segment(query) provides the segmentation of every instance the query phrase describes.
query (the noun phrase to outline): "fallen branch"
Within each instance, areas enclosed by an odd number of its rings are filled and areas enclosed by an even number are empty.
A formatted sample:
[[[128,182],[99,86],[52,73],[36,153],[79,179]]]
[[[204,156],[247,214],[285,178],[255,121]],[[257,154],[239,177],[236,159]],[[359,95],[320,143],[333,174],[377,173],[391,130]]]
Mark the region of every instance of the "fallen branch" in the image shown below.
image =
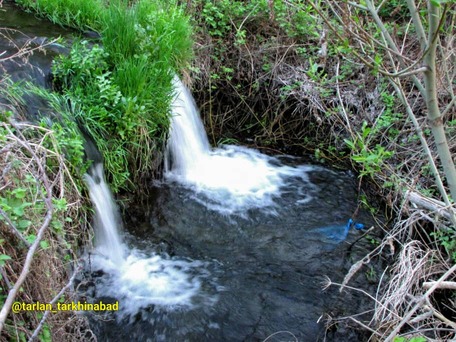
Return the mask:
[[[450,281],[443,281],[439,283],[435,281],[430,281],[432,282],[423,282],[423,288],[428,289],[436,285],[438,289],[443,289],[456,290],[456,282]]]
[[[443,202],[436,200],[432,198],[426,197],[416,192],[410,190],[406,192],[405,197],[413,204],[418,207],[432,211],[437,213],[449,220],[452,220],[452,217],[456,216],[456,211],[453,207],[449,207]]]
[[[390,334],[384,341],[389,342],[393,340],[397,335],[403,326],[409,322],[411,318],[415,313],[427,300],[430,295],[437,289],[439,285],[449,277],[452,273],[456,271],[456,264],[441,276],[442,277],[432,285],[426,293],[421,297],[410,311],[403,318],[400,323],[396,325],[396,326]]]

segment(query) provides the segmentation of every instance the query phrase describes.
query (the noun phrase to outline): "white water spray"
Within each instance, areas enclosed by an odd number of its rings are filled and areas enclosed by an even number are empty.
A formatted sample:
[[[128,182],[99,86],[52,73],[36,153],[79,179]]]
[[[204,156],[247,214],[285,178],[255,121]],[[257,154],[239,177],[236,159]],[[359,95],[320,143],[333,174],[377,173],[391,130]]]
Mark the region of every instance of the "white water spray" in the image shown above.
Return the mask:
[[[172,108],[173,114],[165,161],[165,178],[179,183],[193,190],[198,194],[195,198],[207,207],[218,211],[224,214],[242,214],[247,210],[253,208],[270,208],[273,212],[274,198],[281,195],[281,191],[289,185],[289,180],[298,178],[300,182],[310,188],[307,176],[307,171],[315,169],[315,167],[301,165],[295,167],[285,166],[276,158],[265,155],[256,150],[232,145],[225,145],[218,148],[211,148],[193,98],[189,91],[176,76],[173,82],[176,93]],[[309,192],[304,192],[300,203],[309,201],[311,197]]]
[[[95,215],[94,219],[95,223],[96,245],[99,252],[117,264],[121,264],[124,260],[124,247],[121,242],[119,234],[119,227],[121,227],[121,222],[117,207],[114,202],[112,194],[104,178],[104,173],[102,164],[98,163],[91,168],[91,174],[85,174],[85,180],[88,187],[91,200],[95,208]]]
[[[129,250],[122,241],[121,234],[121,221],[118,209],[113,199],[112,194],[104,178],[102,165],[100,162],[90,169],[90,173],[85,175],[85,180],[88,186],[91,199],[95,208],[94,226],[96,237],[96,249],[90,257],[91,271],[102,271],[105,275],[98,281],[97,289],[106,296],[110,296],[122,302],[120,316],[128,314],[135,314],[140,309],[152,305],[158,305],[170,309],[188,307],[192,307],[196,299],[199,303],[212,304],[216,299],[205,297],[201,290],[201,279],[208,276],[204,262],[172,258],[166,255],[159,255],[152,252],[147,254],[137,250]]]

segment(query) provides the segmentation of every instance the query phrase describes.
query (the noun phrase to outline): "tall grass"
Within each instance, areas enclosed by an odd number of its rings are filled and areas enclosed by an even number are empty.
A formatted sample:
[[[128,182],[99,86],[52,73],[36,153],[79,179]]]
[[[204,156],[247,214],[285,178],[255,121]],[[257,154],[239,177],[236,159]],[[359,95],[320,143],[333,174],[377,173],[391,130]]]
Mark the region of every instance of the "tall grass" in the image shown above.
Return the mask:
[[[98,31],[101,27],[101,18],[105,10],[105,5],[103,0],[16,0],[16,3],[31,10],[57,24],[64,26],[68,26],[85,30],[91,30]]]
[[[64,56],[57,59],[54,67],[55,83],[57,87],[82,109],[75,115],[96,142],[104,157],[108,174],[114,189],[129,188],[129,175],[135,183],[143,176],[151,172],[169,127],[170,104],[172,97],[172,80],[174,73],[187,65],[192,55],[191,29],[188,19],[180,8],[170,2],[164,3],[158,0],[141,0],[134,2],[123,0],[104,1],[100,0],[71,1],[66,0],[18,0],[17,2],[47,17],[54,22],[83,29],[89,28],[98,31],[101,35],[102,47],[88,48],[89,44],[85,42],[75,43],[69,56]]]

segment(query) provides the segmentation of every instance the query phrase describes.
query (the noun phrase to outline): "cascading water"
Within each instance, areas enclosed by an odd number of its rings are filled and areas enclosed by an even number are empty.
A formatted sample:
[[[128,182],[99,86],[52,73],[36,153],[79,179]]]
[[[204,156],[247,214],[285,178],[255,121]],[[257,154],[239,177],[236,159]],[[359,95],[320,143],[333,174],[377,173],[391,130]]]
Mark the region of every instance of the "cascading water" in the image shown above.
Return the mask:
[[[152,305],[160,305],[170,309],[186,307],[192,307],[195,301],[211,303],[216,299],[212,298],[199,299],[201,284],[201,280],[204,276],[206,263],[198,261],[172,258],[165,254],[145,253],[136,249],[130,249],[123,243],[120,230],[122,226],[119,213],[103,174],[103,167],[100,162],[90,168],[89,173],[85,175],[85,180],[89,189],[89,194],[95,208],[94,226],[96,235],[96,249],[90,256],[90,262],[91,272],[100,271],[105,275],[97,281],[97,289],[103,293],[122,302],[120,316],[135,314],[140,309]]]
[[[196,112],[186,114],[195,110],[191,96],[179,81],[174,82],[179,95],[174,104],[174,120],[195,118],[195,129],[186,129],[191,125],[183,123],[173,126],[173,133],[182,125],[184,132],[173,134],[173,141],[192,130],[198,132],[196,137],[205,143],[185,150],[189,142],[177,143],[173,149],[170,140],[166,177],[173,181],[151,185],[149,200],[127,208],[130,219],[125,221],[126,232],[122,231],[117,209],[103,178],[102,165],[96,166],[86,178],[99,219],[94,220],[97,240],[96,247],[86,258],[86,266],[77,289],[89,302],[118,300],[120,313],[114,318],[101,312],[86,313],[98,341],[277,341],[281,340],[354,342],[369,340],[368,336],[350,329],[350,324],[331,324],[330,330],[326,331],[323,317],[340,317],[371,310],[371,302],[360,291],[340,293],[338,288],[332,286],[322,294],[321,282],[327,274],[335,282],[343,280],[354,260],[362,260],[372,249],[370,239],[364,239],[347,225],[347,219],[356,211],[358,220],[373,224],[370,214],[358,208],[357,181],[350,173],[312,167],[287,170],[293,174],[302,170],[305,177],[284,175],[286,160],[259,155],[256,151],[232,146],[211,149]],[[5,1],[0,16],[7,26],[23,30],[26,35],[53,38],[56,32],[66,35],[61,29],[11,6],[13,2]],[[225,170],[237,170],[226,160],[235,159],[234,165],[242,163],[242,157],[246,164],[259,161],[258,175],[270,188],[256,197],[241,184],[251,182],[238,176],[239,169],[231,174]],[[43,54],[35,53],[30,60],[34,70],[48,70],[54,55],[50,50],[42,63]],[[366,282],[366,272],[360,271],[349,281],[351,285],[375,294],[376,286]],[[14,63],[9,71],[17,76],[30,75],[36,83],[42,83],[43,76],[25,72]],[[234,214],[228,218],[222,213],[240,213],[249,208],[264,208],[249,211],[249,220]],[[369,273],[383,274],[373,258],[369,265]],[[269,215],[265,205],[269,197],[278,215]],[[105,225],[112,227],[114,248],[109,247],[110,235],[103,232]],[[275,185],[280,190],[274,191],[274,176],[278,168],[283,171]],[[196,158],[195,150],[201,157],[202,163],[188,167]],[[26,105],[35,118],[34,104],[27,100]],[[268,177],[263,177],[264,171],[276,168]],[[232,189],[239,191],[239,202],[232,193]],[[241,174],[258,176],[241,168]],[[358,320],[369,321],[371,317],[361,315]],[[218,158],[223,166],[210,165]],[[201,203],[214,209],[208,211]],[[187,162],[178,164],[186,156]]]
[[[104,179],[103,168],[103,164],[99,163],[91,167],[90,173],[85,175],[85,180],[88,186],[90,198],[95,208],[95,218],[94,216],[95,225],[96,243],[98,251],[114,262],[120,265],[124,260],[124,246],[122,245],[118,230],[121,225],[120,217],[111,192]]]
[[[274,212],[274,198],[280,195],[282,190],[287,187],[291,179],[300,179],[300,189],[294,189],[302,194],[298,201],[303,203],[310,200],[313,189],[312,185],[308,182],[307,172],[318,168],[302,165],[293,167],[284,165],[276,158],[265,155],[253,149],[230,145],[225,145],[218,148],[211,149],[202,123],[192,96],[189,91],[177,77],[173,80],[176,93],[176,97],[173,106],[173,114],[170,133],[165,160],[165,176],[167,180],[175,181],[195,191],[195,199],[207,207],[218,211],[224,214],[238,214],[242,216],[248,209],[257,208],[268,208],[269,212]]]
[[[320,280],[325,273],[343,279],[342,268],[335,260],[342,260],[346,254],[343,240],[355,237],[349,234],[348,214],[356,210],[356,192],[350,175],[314,166],[296,165],[295,159],[270,157],[252,149],[234,146],[210,147],[191,94],[179,80],[175,79],[176,98],[173,104],[173,117],[167,150],[164,182],[151,187],[150,207],[143,203],[138,210],[147,217],[144,223],[127,225],[134,236],[122,235],[116,207],[104,181],[101,164],[94,167],[87,180],[96,211],[97,246],[90,258],[90,268],[97,298],[113,298],[118,300],[120,311],[113,322],[94,319],[95,332],[103,341],[126,340],[149,341],[218,341],[267,340],[279,331],[300,340],[318,340],[325,329],[319,319],[324,311],[333,312],[334,308],[348,306],[338,293],[321,296]],[[184,257],[171,257],[165,251]],[[130,246],[142,246],[142,251]]]

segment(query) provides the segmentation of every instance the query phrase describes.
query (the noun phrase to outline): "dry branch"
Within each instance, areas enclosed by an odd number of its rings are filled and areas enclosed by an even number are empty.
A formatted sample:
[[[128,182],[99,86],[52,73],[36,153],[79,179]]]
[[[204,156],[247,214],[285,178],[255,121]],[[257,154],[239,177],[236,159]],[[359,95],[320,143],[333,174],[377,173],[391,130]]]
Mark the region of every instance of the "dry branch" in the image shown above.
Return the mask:
[[[396,325],[389,335],[385,340],[385,342],[389,342],[393,340],[399,332],[404,325],[408,323],[417,310],[426,302],[431,294],[437,289],[439,285],[449,277],[452,273],[456,271],[456,264],[446,272],[440,277],[440,279],[435,282],[417,302],[413,307],[404,317],[399,324]]]
[[[439,283],[438,283],[435,281],[431,281],[429,282],[424,282],[423,284],[423,288],[428,289],[436,285],[438,289],[443,289],[456,290],[456,282],[452,281],[443,281]]]
[[[426,209],[438,214],[444,217],[450,221],[456,215],[456,211],[453,207],[449,207],[443,202],[434,199],[429,197],[426,197],[414,191],[406,191],[405,198],[407,199],[414,205],[420,208]]]

